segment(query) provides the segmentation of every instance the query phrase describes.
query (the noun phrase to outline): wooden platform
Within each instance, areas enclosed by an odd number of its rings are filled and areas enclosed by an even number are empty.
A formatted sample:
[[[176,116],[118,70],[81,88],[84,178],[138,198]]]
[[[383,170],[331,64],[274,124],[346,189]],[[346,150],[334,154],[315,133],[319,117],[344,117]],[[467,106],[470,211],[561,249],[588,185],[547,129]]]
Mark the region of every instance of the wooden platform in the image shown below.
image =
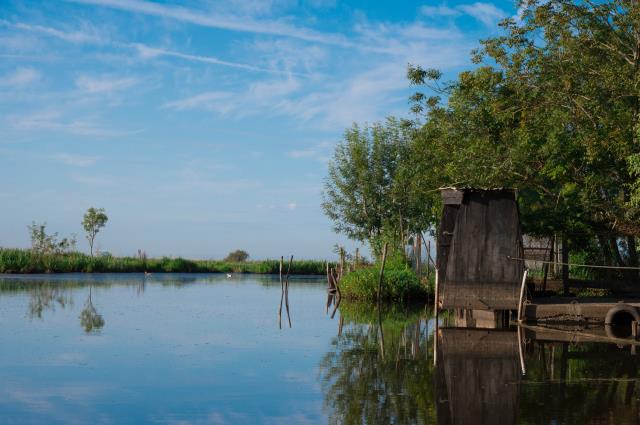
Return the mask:
[[[548,298],[535,299],[525,304],[524,309],[524,318],[526,322],[582,323],[603,324],[608,311],[619,303],[631,305],[640,308],[640,299],[636,298],[629,299],[621,298],[580,298],[550,297]]]

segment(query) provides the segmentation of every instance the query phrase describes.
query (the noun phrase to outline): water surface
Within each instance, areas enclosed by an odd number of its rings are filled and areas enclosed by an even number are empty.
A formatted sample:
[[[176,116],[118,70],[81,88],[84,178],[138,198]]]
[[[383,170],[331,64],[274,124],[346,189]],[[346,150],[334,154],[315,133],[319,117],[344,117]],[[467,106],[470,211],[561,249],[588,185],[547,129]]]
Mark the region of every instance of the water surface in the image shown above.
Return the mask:
[[[278,317],[282,289],[276,276],[174,275],[102,275],[6,276],[0,278],[0,424],[100,423],[287,424],[365,423],[434,424],[565,424],[638,423],[639,401],[637,359],[628,346],[536,341],[514,330],[496,331],[440,328],[435,339],[430,309],[423,306],[386,308],[380,313],[368,307],[342,303],[333,315],[334,304],[328,305],[324,279],[292,278],[289,291],[291,328],[283,306],[281,322]]]

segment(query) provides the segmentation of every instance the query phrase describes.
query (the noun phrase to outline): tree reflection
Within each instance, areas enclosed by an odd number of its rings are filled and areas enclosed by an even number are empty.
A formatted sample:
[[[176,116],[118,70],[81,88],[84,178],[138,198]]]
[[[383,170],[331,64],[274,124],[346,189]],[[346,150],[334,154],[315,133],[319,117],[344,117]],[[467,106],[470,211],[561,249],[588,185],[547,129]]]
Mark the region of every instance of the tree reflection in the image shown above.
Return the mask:
[[[35,318],[42,319],[43,312],[47,310],[55,310],[56,306],[64,309],[68,305],[73,305],[73,299],[69,291],[59,287],[44,285],[36,285],[31,289],[28,310],[28,316],[31,318]]]
[[[341,306],[340,312],[343,318],[342,334],[331,341],[332,350],[325,355],[320,364],[320,374],[325,400],[325,408],[329,414],[329,423],[334,424],[391,423],[400,424],[435,423],[435,415],[432,379],[433,368],[429,359],[428,340],[426,329],[426,319],[420,310],[402,310],[395,308],[382,312],[379,322],[375,310],[368,312],[366,307],[350,304]],[[381,338],[384,333],[384,346]]]
[[[90,287],[89,295],[85,304],[84,308],[81,312],[80,317],[80,322],[86,333],[90,333],[99,331],[104,325],[104,321],[102,316],[96,310],[92,303],[92,288]]]

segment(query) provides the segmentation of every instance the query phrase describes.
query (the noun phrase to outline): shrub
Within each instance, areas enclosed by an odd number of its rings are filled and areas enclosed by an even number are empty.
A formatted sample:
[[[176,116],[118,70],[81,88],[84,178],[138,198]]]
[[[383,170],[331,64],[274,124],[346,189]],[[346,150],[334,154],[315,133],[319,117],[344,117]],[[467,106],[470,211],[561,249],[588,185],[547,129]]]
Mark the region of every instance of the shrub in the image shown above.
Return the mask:
[[[224,261],[233,262],[245,262],[249,257],[249,253],[243,250],[236,250],[234,251],[229,253],[225,259],[224,260]]]
[[[387,300],[400,301],[419,298],[427,296],[427,289],[421,284],[419,279],[413,271],[407,268],[401,269],[385,269],[381,298]],[[380,271],[379,266],[375,266],[357,270],[347,274],[343,278],[340,283],[341,293],[345,298],[372,302],[377,300],[377,292],[378,288]]]

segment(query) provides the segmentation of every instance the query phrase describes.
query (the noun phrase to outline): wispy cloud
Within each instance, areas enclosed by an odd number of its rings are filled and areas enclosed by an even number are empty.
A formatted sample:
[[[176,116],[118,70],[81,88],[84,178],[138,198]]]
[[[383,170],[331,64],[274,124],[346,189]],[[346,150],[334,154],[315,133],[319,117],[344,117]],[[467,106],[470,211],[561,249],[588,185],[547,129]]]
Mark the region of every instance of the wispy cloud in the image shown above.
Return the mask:
[[[25,31],[37,33],[49,36],[73,43],[92,43],[101,42],[102,38],[95,33],[89,32],[87,30],[83,31],[65,31],[50,27],[38,25],[28,24],[20,22],[11,22],[4,20],[0,20],[0,25],[9,27]]]
[[[65,119],[63,112],[59,110],[50,109],[29,114],[13,114],[6,117],[5,119],[8,124],[17,129],[25,131],[40,131],[45,130],[72,134],[82,136],[109,137],[115,137],[137,133],[140,131],[117,131],[100,125],[92,119],[81,118]]]
[[[161,56],[168,56],[183,59],[189,61],[193,61],[241,69],[252,71],[275,73],[282,73],[281,71],[253,66],[248,64],[226,61],[210,56],[194,55],[156,48],[151,47],[138,43],[130,45],[139,51],[139,53],[142,58],[151,58]]]
[[[334,145],[333,142],[322,142],[311,146],[306,148],[288,151],[286,155],[293,159],[298,160],[309,160],[318,161],[324,163],[328,162],[330,160],[330,156],[331,150]]]
[[[165,18],[200,26],[250,33],[282,36],[296,38],[308,41],[350,47],[354,46],[344,35],[324,33],[305,28],[292,25],[287,22],[278,20],[256,20],[245,16],[241,17],[230,15],[224,15],[198,10],[193,10],[178,6],[171,6],[140,0],[70,0],[78,3],[96,5],[141,14]]]
[[[109,76],[94,77],[83,75],[77,78],[75,82],[77,88],[86,93],[90,94],[105,93],[109,93],[130,88],[138,83],[138,79],[131,77],[117,78]]]
[[[216,91],[202,93],[189,97],[165,103],[162,108],[178,110],[200,109],[205,109],[214,110],[219,112],[223,112],[226,110],[219,105],[219,101],[223,101],[231,99],[234,94],[230,92]]]
[[[61,153],[53,156],[54,159],[59,161],[65,164],[78,167],[87,167],[92,165],[96,163],[101,157],[95,156],[84,156],[73,154],[65,153]]]
[[[458,16],[462,13],[460,11],[454,8],[449,7],[445,5],[441,5],[437,6],[422,6],[420,9],[420,13],[426,16],[433,17],[443,17],[441,16],[449,17],[453,17]]]
[[[505,18],[508,14],[491,3],[480,2],[476,2],[472,4],[463,4],[451,7],[445,5],[433,6],[424,6],[420,8],[421,14],[428,18],[447,17],[457,17],[466,14],[476,19],[481,22],[487,27],[494,27],[499,20]]]
[[[485,26],[490,27],[494,26],[499,20],[506,17],[507,13],[493,5],[494,4],[477,2],[470,5],[463,5],[459,6],[459,9],[482,22]]]
[[[0,87],[16,87],[28,85],[37,81],[41,79],[41,73],[33,68],[19,68],[13,72],[0,78]]]

